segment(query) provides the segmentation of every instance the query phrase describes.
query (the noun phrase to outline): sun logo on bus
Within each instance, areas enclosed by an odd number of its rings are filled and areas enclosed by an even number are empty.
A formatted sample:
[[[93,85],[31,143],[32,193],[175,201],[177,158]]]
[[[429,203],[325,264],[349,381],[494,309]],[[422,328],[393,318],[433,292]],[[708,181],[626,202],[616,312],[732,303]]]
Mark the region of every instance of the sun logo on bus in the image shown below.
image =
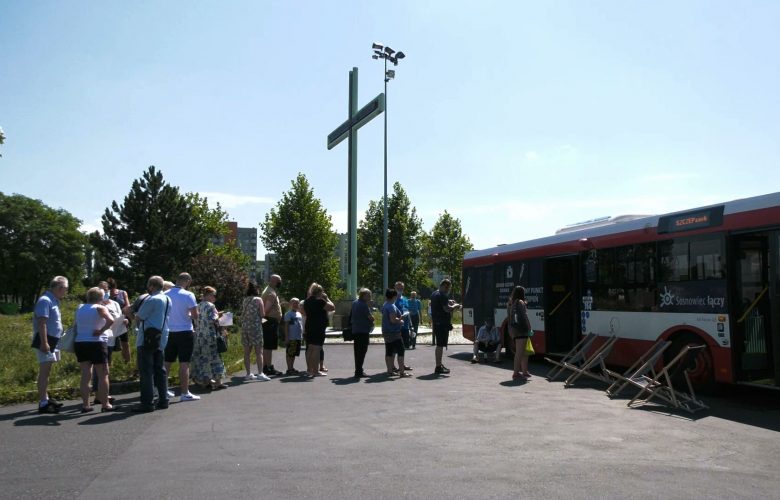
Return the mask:
[[[671,306],[673,302],[674,295],[671,292],[667,287],[664,287],[664,292],[660,294],[660,296],[661,302],[660,307]]]

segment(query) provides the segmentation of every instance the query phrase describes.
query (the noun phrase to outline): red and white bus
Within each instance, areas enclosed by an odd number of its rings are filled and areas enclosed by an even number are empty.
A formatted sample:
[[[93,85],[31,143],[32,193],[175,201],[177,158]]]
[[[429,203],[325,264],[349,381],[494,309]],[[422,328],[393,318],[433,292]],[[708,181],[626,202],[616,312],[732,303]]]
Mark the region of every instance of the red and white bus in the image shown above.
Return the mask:
[[[669,360],[686,344],[707,344],[690,375],[699,387],[712,387],[715,383],[748,384],[780,388],[780,192],[658,216],[625,216],[596,220],[562,229],[553,236],[469,252],[463,260],[463,334],[472,341],[476,329],[491,317],[498,326],[506,317],[506,302],[514,286],[524,285],[534,334],[532,341],[537,353],[565,353],[573,347],[583,333],[592,332],[605,337],[615,334],[620,338],[607,361],[618,366],[628,366],[660,338],[674,342],[666,352]]]

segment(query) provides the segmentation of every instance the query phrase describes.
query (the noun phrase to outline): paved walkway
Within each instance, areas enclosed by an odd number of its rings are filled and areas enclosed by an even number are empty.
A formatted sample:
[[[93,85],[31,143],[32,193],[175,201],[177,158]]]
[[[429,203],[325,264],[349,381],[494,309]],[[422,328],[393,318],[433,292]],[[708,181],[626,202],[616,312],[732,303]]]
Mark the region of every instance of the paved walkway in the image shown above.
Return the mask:
[[[560,382],[548,383],[543,377],[548,367],[540,363],[532,364],[533,379],[527,384],[512,383],[510,365],[470,365],[470,346],[454,346],[445,353],[451,376],[439,377],[432,374],[434,349],[427,346],[408,352],[405,360],[414,367],[414,378],[400,380],[382,375],[384,360],[381,346],[370,346],[366,367],[371,377],[356,382],[352,375],[352,350],[349,346],[327,345],[329,376],[307,381],[298,377],[282,377],[269,382],[244,383],[238,375],[229,389],[203,395],[201,402],[173,403],[168,410],[152,413],[78,414],[77,403],[71,401],[60,415],[38,415],[31,404],[0,408],[0,498],[80,498],[84,499],[191,498],[327,499],[470,498],[778,498],[780,481],[776,466],[780,450],[780,403],[776,394],[709,399],[712,410],[696,419],[657,408],[628,409],[625,400],[609,400],[599,383],[565,390]],[[131,405],[137,401],[137,394],[118,395],[118,404]]]

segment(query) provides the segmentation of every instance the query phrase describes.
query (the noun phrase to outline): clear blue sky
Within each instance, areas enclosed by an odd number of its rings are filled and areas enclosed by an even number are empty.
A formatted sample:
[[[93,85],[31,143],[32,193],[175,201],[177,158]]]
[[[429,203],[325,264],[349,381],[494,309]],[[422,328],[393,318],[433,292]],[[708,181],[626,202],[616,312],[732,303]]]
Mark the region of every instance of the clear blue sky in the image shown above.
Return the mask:
[[[23,194],[67,210],[83,220],[85,229],[97,227],[104,208],[127,193],[131,184],[152,163],[162,170],[168,182],[218,201],[241,226],[256,226],[300,171],[306,174],[340,231],[346,231],[346,143],[327,152],[326,135],[346,118],[348,70],[360,67],[360,105],[382,92],[382,64],[371,59],[371,41],[380,41],[406,53],[389,88],[389,177],[402,183],[428,229],[445,208],[457,217],[477,248],[548,235],[566,224],[606,215],[660,213],[779,190],[780,1],[627,1],[333,2],[315,1],[239,2],[31,2],[0,0],[0,125],[8,136],[0,160],[0,192]],[[382,194],[382,117],[359,131],[359,211]]]

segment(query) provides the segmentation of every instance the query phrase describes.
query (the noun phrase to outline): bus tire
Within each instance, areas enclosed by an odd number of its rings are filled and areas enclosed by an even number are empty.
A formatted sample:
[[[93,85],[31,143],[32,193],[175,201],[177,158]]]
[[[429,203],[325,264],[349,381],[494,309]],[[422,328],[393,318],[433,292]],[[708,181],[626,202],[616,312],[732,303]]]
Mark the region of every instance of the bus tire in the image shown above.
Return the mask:
[[[717,386],[715,382],[714,369],[714,363],[710,349],[708,347],[699,353],[695,360],[694,366],[688,369],[688,376],[696,392],[706,394],[711,394],[715,393]],[[685,332],[672,338],[672,345],[664,352],[664,364],[668,363],[681,352],[684,347],[688,345],[706,345],[699,335],[689,332]],[[680,375],[672,381],[676,388],[684,389],[686,390],[684,377],[680,371]]]

